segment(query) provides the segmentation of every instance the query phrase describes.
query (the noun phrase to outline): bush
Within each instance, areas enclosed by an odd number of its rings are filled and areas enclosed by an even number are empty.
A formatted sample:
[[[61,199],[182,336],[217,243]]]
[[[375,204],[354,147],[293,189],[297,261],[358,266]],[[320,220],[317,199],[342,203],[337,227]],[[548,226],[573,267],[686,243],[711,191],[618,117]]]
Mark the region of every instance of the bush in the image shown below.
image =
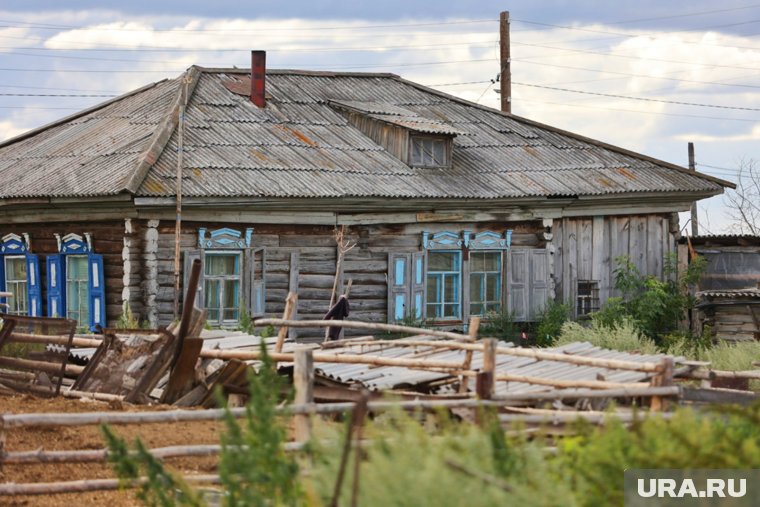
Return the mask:
[[[489,312],[484,318],[479,331],[480,337],[496,338],[502,341],[518,343],[520,339],[522,329],[520,325],[514,322],[514,315],[503,308],[500,312]]]
[[[568,321],[570,314],[570,306],[551,300],[550,299],[541,314],[535,332],[537,345],[542,346],[550,346],[560,335],[563,324]]]
[[[659,344],[663,342],[665,336],[677,331],[686,311],[694,306],[694,298],[688,294],[688,286],[698,281],[706,266],[706,261],[700,257],[693,259],[686,271],[678,277],[676,255],[668,255],[665,260],[663,271],[665,280],[660,280],[652,276],[643,276],[628,256],[616,257],[615,281],[613,286],[622,293],[622,297],[610,298],[601,310],[591,316],[601,324],[610,328],[615,327],[628,318],[640,332]]]
[[[660,352],[654,341],[647,337],[642,335],[630,320],[622,320],[616,327],[610,328],[592,318],[591,327],[585,327],[576,322],[567,322],[562,326],[559,338],[554,345],[559,346],[575,342],[588,342],[595,346],[619,351],[636,352],[643,354],[656,354]]]

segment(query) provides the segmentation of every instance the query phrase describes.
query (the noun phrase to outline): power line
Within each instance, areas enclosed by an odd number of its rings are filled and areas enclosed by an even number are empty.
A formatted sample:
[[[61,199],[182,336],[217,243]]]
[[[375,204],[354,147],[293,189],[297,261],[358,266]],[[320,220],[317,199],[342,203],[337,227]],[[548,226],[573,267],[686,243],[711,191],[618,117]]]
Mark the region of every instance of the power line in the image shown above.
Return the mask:
[[[733,121],[751,123],[755,123],[760,122],[760,119],[749,119],[739,118],[719,117],[711,116],[670,113],[651,111],[642,111],[619,108],[613,108],[609,107],[585,105],[565,102],[543,101],[531,99],[520,98],[519,102],[527,102],[540,103],[552,105],[591,109],[630,113],[641,114],[664,116],[680,117],[712,120],[725,121]]]
[[[610,94],[569,89],[565,88],[526,83],[512,81],[512,85],[516,85],[560,91],[582,94],[624,99],[651,102],[666,103],[670,104],[712,108],[748,111],[760,111],[760,108],[754,108],[697,103],[648,98],[644,97],[637,97],[614,94]]]
[[[440,22],[418,23],[401,23],[351,26],[341,25],[337,26],[303,27],[298,28],[299,32],[330,30],[353,30],[383,28],[412,27],[439,26],[445,26],[499,22],[499,19],[480,19],[478,20],[471,20]],[[153,29],[154,32],[166,32],[173,33],[177,32],[202,33],[209,32],[213,33],[220,32],[248,32],[252,33],[265,32],[290,32],[294,28],[262,28],[239,29],[229,28],[219,29]],[[0,23],[18,24],[26,26],[9,26],[15,28],[30,28],[42,30],[75,30],[92,29],[92,27],[69,25],[36,24],[22,21],[0,20]],[[127,28],[103,27],[104,30],[113,31],[140,32],[146,30],[142,28]]]
[[[117,95],[107,94],[49,94],[9,93],[0,93],[0,97],[79,97],[77,98],[86,97],[114,97]]]
[[[516,61],[533,65],[546,66],[573,70],[577,70],[607,74],[611,74],[630,77],[665,80],[677,82],[711,85],[750,88],[760,88],[760,85],[738,84],[734,84],[718,82],[691,80],[658,76],[653,76],[620,72],[571,66],[529,61],[513,58],[512,61]]]
[[[526,43],[512,40],[511,43],[516,45],[563,51],[575,53],[592,54],[610,57],[636,60],[643,61],[651,61],[667,63],[672,63],[714,68],[725,68],[760,71],[760,68],[726,65],[691,62],[653,58],[643,58],[635,56],[617,54],[613,53],[590,50],[586,50],[562,47],[549,46],[540,44]]]

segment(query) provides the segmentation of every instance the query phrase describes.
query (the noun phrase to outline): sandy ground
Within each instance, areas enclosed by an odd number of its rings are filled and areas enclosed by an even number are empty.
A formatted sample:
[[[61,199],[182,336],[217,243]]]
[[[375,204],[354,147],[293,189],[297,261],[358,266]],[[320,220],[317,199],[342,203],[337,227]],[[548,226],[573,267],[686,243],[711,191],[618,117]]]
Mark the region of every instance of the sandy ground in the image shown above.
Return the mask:
[[[8,430],[6,438],[6,451],[57,450],[79,450],[102,449],[106,444],[98,426],[79,426],[81,427],[17,429]],[[220,422],[178,422],[170,423],[114,426],[115,432],[130,442],[139,437],[149,448],[186,444],[219,444]],[[65,481],[115,477],[108,464],[97,463],[7,465],[0,470],[0,482],[24,483]],[[106,403],[63,398],[46,399],[20,394],[15,396],[0,395],[0,412],[7,413],[118,411],[170,410],[165,406],[154,407],[136,406],[119,403]],[[142,505],[134,496],[134,490],[63,494],[32,496],[0,497],[0,505],[21,506],[102,506],[117,507]],[[166,463],[170,468],[188,474],[206,474],[216,472],[216,457],[169,459]]]

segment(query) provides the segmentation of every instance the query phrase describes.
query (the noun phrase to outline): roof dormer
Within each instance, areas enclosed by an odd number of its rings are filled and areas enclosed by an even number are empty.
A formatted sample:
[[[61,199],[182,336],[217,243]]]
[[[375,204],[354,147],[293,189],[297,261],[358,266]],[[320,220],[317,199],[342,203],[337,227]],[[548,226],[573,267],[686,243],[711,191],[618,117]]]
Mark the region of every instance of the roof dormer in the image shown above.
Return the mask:
[[[465,133],[441,121],[424,117],[413,111],[397,106],[383,103],[340,100],[331,100],[330,104],[336,108],[348,121],[363,133],[384,148],[391,154],[409,166],[429,168],[446,168],[451,167],[453,151],[453,141],[454,137]]]

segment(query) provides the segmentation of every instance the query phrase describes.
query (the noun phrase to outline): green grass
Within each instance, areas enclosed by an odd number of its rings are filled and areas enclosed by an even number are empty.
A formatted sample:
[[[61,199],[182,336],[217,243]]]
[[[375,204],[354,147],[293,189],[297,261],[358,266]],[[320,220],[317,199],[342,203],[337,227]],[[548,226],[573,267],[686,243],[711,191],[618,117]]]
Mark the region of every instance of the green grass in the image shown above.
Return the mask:
[[[567,322],[562,326],[560,335],[553,346],[559,346],[581,341],[589,342],[598,347],[628,352],[637,352],[643,354],[656,354],[660,352],[654,341],[642,335],[630,321],[626,320],[614,328],[605,327],[597,321],[592,319],[591,327],[585,327],[576,322]]]

